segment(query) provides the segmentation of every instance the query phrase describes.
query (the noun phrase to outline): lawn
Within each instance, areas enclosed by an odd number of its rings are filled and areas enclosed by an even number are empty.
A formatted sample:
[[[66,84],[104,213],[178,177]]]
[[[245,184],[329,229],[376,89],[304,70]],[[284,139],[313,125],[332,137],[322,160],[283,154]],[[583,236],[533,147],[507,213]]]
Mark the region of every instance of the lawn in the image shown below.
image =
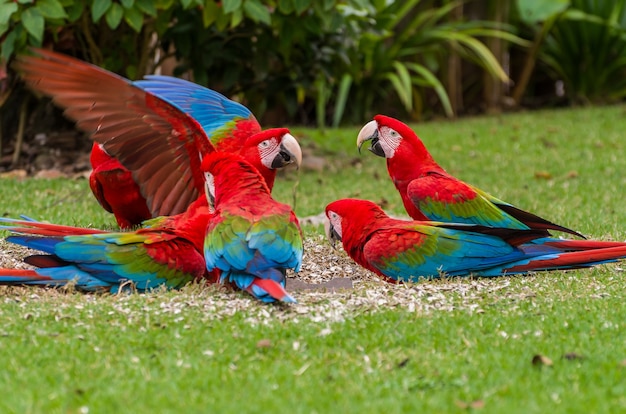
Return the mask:
[[[352,277],[355,288],[338,292],[297,291],[297,306],[262,305],[244,295],[212,287],[191,286],[179,292],[159,292],[143,295],[86,295],[77,292],[20,288],[0,288],[0,347],[0,383],[6,394],[0,402],[1,412],[215,412],[364,413],[444,412],[525,413],[562,412],[622,412],[626,410],[626,322],[624,264],[610,264],[593,269],[494,279],[451,279],[397,286],[385,284],[357,267],[339,251],[331,250],[320,236],[320,226],[306,225],[307,247],[301,278],[313,283],[335,277]],[[507,201],[597,239],[626,240],[626,140],[623,135],[626,106],[612,106],[522,113],[413,125],[433,155],[449,172]],[[401,201],[387,175],[384,161],[366,151],[359,156],[354,143],[360,126],[324,132],[293,127],[310,162],[298,172],[288,170],[277,178],[275,198],[294,204],[299,217],[317,216],[328,202],[349,196],[377,200],[392,214],[403,215]],[[114,220],[98,208],[84,179],[26,180],[0,178],[1,213],[13,217],[23,213],[39,219],[75,225],[114,228]],[[0,244],[4,266],[21,255]]]

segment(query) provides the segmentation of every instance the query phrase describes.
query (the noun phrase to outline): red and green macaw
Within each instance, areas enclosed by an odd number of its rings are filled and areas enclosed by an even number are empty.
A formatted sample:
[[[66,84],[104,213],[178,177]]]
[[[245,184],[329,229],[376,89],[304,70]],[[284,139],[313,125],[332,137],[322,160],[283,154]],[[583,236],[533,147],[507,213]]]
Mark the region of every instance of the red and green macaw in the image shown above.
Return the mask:
[[[91,158],[93,171],[89,181],[92,191],[101,205],[114,214],[121,228],[133,226],[148,218],[181,213],[202,194],[204,184],[199,167],[202,157],[212,151],[241,152],[244,148],[249,152],[243,155],[259,169],[271,188],[275,175],[275,169],[292,162],[300,162],[302,155],[299,145],[287,129],[280,128],[263,131],[253,114],[244,106],[214,91],[188,81],[166,76],[147,76],[144,80],[131,81],[98,67],[68,56],[41,49],[32,49],[34,55],[22,55],[17,57],[14,67],[31,89],[51,97],[56,104],[65,109],[65,115],[76,122],[78,128],[89,134],[94,141]],[[256,142],[256,161],[252,157],[251,141]]]
[[[378,114],[374,119],[365,125],[358,134],[357,143],[359,150],[366,141],[371,141],[370,151],[379,156],[386,158],[389,175],[400,194],[407,213],[415,220],[430,220],[446,222],[474,224],[495,227],[543,230],[545,236],[549,236],[549,229],[568,233],[584,238],[580,233],[553,223],[529,212],[522,210],[458,179],[449,174],[433,159],[420,139],[410,127],[394,118]]]
[[[262,301],[271,302],[275,301],[292,302],[296,301],[285,291],[286,269],[300,270],[303,253],[302,233],[297,219],[290,206],[277,202],[272,198],[268,187],[255,168],[238,155],[214,153],[204,158],[201,169],[207,173],[207,192],[215,209],[215,217],[210,220],[207,230],[204,246],[204,254],[207,270],[217,269],[221,271],[220,282],[231,283]]]
[[[330,203],[325,211],[328,220],[326,230],[328,239],[341,239],[345,251],[355,262],[390,282],[414,282],[422,278],[436,278],[442,275],[455,276],[497,276],[519,274],[538,271],[589,267],[626,258],[626,243],[580,240],[570,240],[546,237],[543,229],[519,229],[490,227],[481,225],[392,219],[378,206],[371,201],[352,199],[344,199]]]
[[[230,285],[246,291],[263,302],[283,301],[290,302],[296,301],[285,290],[286,269],[300,270],[303,252],[302,234],[296,217],[290,207],[273,200],[268,186],[260,173],[253,165],[238,154],[215,152],[205,157],[201,165],[207,193],[193,202],[185,212],[178,215],[155,218],[144,222],[142,228],[131,232],[110,232],[0,217],[0,221],[7,224],[1,227],[12,232],[7,241],[45,252],[45,255],[31,255],[24,261],[38,268],[30,270],[14,269],[0,269],[0,284],[60,286],[72,282],[78,289],[90,291],[105,290],[116,292],[132,284],[139,292],[162,287],[178,288],[195,280]],[[206,199],[211,196],[211,207]]]
[[[87,291],[109,291],[115,293],[132,285],[140,292],[161,287],[178,288],[193,281],[204,281],[215,284],[219,279],[219,270],[207,271],[203,255],[205,230],[212,215],[205,198],[199,198],[186,211],[177,216],[155,218],[136,231],[128,232],[113,232],[29,221],[0,218],[5,225],[1,227],[12,232],[7,241],[47,253],[25,257],[25,262],[36,267],[36,269],[0,269],[0,284],[59,286],[73,283],[77,289]]]
[[[141,291],[163,286],[174,288],[179,287],[193,280],[203,280],[210,283],[219,283],[221,270],[215,268],[207,269],[204,256],[206,229],[214,216],[204,192],[182,213],[171,216],[161,216],[144,221],[141,228],[133,232],[109,232],[28,221],[0,218],[7,224],[4,228],[18,234],[9,237],[8,241],[46,252],[46,256],[38,255],[29,257],[24,261],[40,268],[35,270],[0,269],[0,284],[64,285],[73,279],[77,288],[84,290],[95,290],[108,289],[114,292],[131,282]],[[242,155],[257,172],[256,178],[270,191],[274,181],[276,170],[292,162],[300,164],[302,155],[296,142],[290,159],[283,155],[278,155],[285,139],[289,140],[290,135],[282,130],[267,130],[249,137],[240,149]],[[231,192],[249,193],[248,188],[239,188],[236,180],[229,183]],[[266,288],[276,294],[271,282],[258,281],[249,288],[258,291],[257,285],[271,284]],[[215,157],[228,156],[228,153],[216,153]],[[206,185],[204,172],[201,178]]]

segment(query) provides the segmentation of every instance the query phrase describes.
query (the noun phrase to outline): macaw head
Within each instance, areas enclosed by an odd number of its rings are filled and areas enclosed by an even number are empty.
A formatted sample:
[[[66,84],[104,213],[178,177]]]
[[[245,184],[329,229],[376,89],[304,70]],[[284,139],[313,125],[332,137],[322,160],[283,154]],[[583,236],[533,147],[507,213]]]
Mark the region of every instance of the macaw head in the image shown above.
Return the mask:
[[[370,146],[369,150],[376,155],[389,159],[393,158],[401,147],[416,143],[423,148],[423,145],[413,130],[407,125],[396,119],[382,115],[376,115],[373,120],[366,124],[360,131],[357,138],[357,146],[359,150],[366,141],[370,141]]]
[[[256,167],[263,176],[268,186],[272,189],[277,169],[283,168],[291,164],[295,164],[298,169],[302,161],[302,152],[297,140],[286,128],[275,128],[273,129],[268,129],[250,136],[245,142],[239,153],[249,162]]]
[[[326,210],[326,216],[327,220],[324,221],[324,227],[326,236],[329,242],[333,248],[337,248],[335,245],[336,241],[342,241],[342,218],[338,213],[327,207]]]
[[[302,152],[298,142],[290,133],[288,129],[284,128],[275,128],[273,129],[268,129],[253,135],[247,139],[244,147],[240,153],[248,153],[249,149],[255,151],[261,164],[268,169],[277,169],[282,168],[290,164],[294,163],[298,169],[302,161]]]
[[[217,151],[206,155],[202,161],[201,168],[204,174],[206,195],[210,206],[217,208],[224,197],[230,198],[235,194],[242,194],[246,191],[258,194],[264,193],[269,196],[270,190],[256,168],[241,156],[236,154]]]
[[[333,202],[327,205],[325,211],[326,218],[325,225],[325,235],[334,249],[336,241],[341,241],[344,246],[356,246],[354,241],[361,237],[366,237],[371,228],[374,226],[377,219],[388,217],[380,207],[373,202],[368,200],[352,199],[342,199]]]

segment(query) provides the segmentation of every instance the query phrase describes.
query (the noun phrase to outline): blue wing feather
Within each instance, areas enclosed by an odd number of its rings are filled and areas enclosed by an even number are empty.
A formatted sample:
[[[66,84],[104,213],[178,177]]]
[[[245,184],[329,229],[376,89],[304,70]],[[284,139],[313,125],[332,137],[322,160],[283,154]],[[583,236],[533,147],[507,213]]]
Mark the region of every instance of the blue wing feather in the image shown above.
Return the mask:
[[[240,119],[255,119],[251,111],[243,105],[234,101],[215,91],[182,79],[159,75],[150,75],[132,83],[147,92],[151,93],[166,101],[196,119],[208,136],[212,137],[214,132],[230,122]]]

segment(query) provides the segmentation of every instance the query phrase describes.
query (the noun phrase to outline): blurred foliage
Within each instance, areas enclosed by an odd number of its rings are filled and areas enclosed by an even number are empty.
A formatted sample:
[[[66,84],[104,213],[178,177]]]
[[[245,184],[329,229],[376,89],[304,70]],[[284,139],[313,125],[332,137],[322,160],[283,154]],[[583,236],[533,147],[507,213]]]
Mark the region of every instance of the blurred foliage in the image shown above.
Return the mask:
[[[173,9],[179,5],[172,0],[121,0],[117,3],[110,0],[3,0],[0,4],[0,34],[2,41],[0,56],[6,62],[15,53],[23,52],[27,47],[54,44],[55,49],[80,57],[105,68],[132,78],[140,77],[153,70],[153,59],[158,43],[158,38],[170,25]]]
[[[614,102],[626,98],[626,0],[607,1],[569,0],[518,0],[519,19],[536,31],[536,39],[540,43],[537,48],[537,58],[550,69],[548,73],[554,81],[563,81],[564,93],[569,102],[577,104]]]
[[[327,116],[332,116],[332,124],[336,127],[342,120],[357,123],[377,112],[396,106],[402,115],[417,117],[425,110],[424,99],[425,91],[435,91],[446,116],[453,116],[446,89],[440,80],[445,68],[443,64],[449,53],[453,52],[478,65],[504,82],[508,79],[501,66],[479,38],[497,36],[521,44],[525,42],[511,34],[512,27],[501,28],[486,21],[457,21],[449,19],[450,13],[462,3],[454,1],[437,6],[440,2],[412,0],[401,2],[359,0],[314,2],[305,0],[284,0],[273,3],[271,15],[246,16],[248,0],[223,2],[223,7],[197,9],[194,13],[183,12],[176,16],[178,23],[165,33],[162,39],[166,47],[172,47],[181,63],[179,71],[193,70],[195,81],[239,96],[259,115],[267,110],[284,111],[289,118],[308,124],[314,119],[320,128],[329,123]],[[197,30],[201,23],[208,26],[207,30]]]
[[[451,12],[462,3],[454,1],[410,0],[405,2],[380,0],[225,0],[218,2],[210,0],[49,0],[6,2],[0,3],[0,34],[3,39],[0,54],[5,61],[28,46],[53,44],[56,50],[72,54],[131,78],[136,78],[152,71],[169,56],[175,56],[178,63],[175,74],[191,73],[196,82],[237,97],[257,114],[277,123],[289,120],[322,126],[331,123],[337,126],[342,121],[357,122],[389,107],[397,107],[401,114],[419,117],[428,105],[424,104],[425,94],[433,90],[447,116],[453,115],[441,77],[445,68],[443,63],[448,53],[458,53],[504,82],[508,79],[501,66],[479,38],[495,35],[520,44],[520,39],[511,34],[512,27],[500,27],[485,21],[464,21],[449,18]]]
[[[507,67],[507,73],[483,41],[488,38],[497,38],[526,50],[530,42],[521,38],[514,27],[522,25],[521,35],[533,40],[524,69],[526,79],[518,83],[516,103],[537,72],[547,69],[552,81],[563,80],[568,101],[578,103],[620,100],[626,95],[626,1],[552,0],[518,0],[509,17],[497,22],[481,19],[479,2],[448,0],[221,0],[0,0],[0,56],[5,62],[31,45],[49,47],[81,58],[132,79],[154,72],[164,62],[175,61],[174,75],[187,77],[241,101],[268,124],[298,123],[322,126],[361,122],[379,111],[411,120],[438,114],[454,116],[446,80],[450,77],[449,58],[458,57],[463,60],[462,72],[481,70],[500,82],[509,82],[508,73],[519,73],[517,66]],[[469,105],[477,107],[480,96],[474,95]]]

